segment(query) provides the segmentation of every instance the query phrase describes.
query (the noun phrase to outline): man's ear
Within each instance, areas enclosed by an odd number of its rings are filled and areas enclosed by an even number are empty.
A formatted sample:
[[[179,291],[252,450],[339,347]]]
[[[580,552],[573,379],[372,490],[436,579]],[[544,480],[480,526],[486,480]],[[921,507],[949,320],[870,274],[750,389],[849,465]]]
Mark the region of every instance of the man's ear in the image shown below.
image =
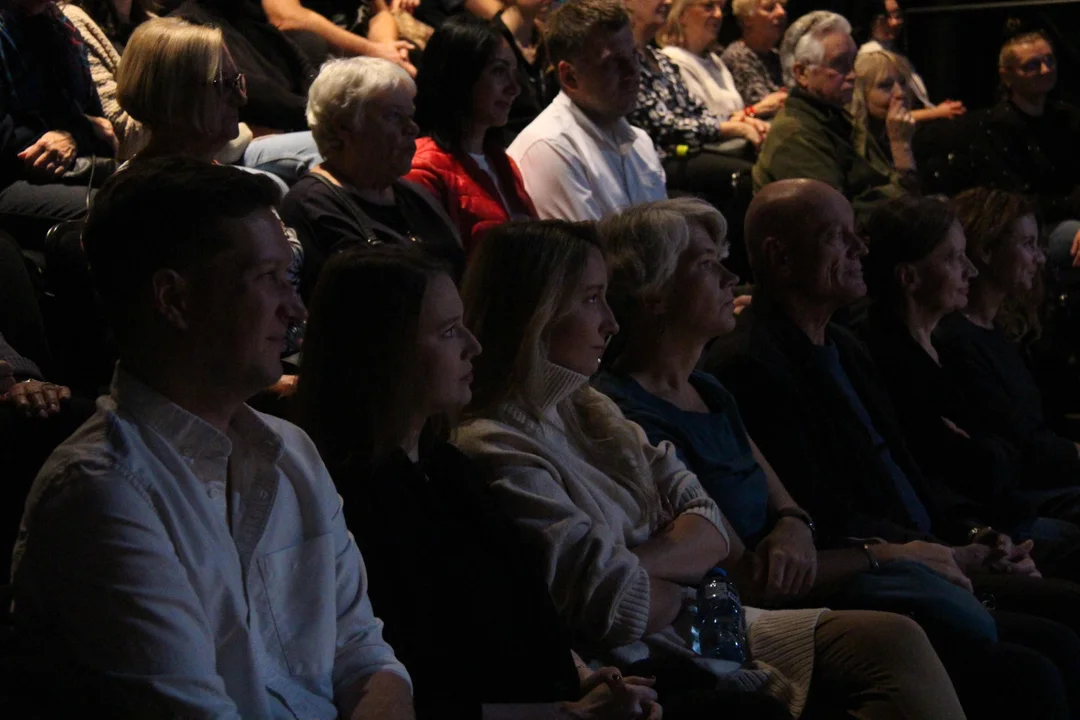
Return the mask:
[[[799,62],[795,62],[792,68],[792,74],[796,81],[798,87],[805,87],[807,83],[810,66],[804,64]]]
[[[561,87],[567,90],[574,91],[579,90],[579,83],[576,70],[572,64],[565,60],[560,60],[556,67],[556,72]]]
[[[787,273],[790,272],[793,261],[792,253],[787,243],[775,236],[769,235],[764,238],[761,244],[761,253],[765,261],[765,266]]]
[[[185,278],[173,269],[163,268],[155,272],[151,278],[152,298],[154,311],[164,318],[167,323],[178,330],[188,330],[189,326],[187,318],[189,283]]]

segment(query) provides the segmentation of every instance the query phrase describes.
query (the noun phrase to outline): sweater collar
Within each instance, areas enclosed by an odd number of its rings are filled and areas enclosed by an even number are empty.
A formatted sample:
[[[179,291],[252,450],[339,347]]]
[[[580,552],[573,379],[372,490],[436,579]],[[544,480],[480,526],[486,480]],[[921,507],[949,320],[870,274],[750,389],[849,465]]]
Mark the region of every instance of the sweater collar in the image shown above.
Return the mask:
[[[542,392],[539,405],[545,416],[563,400],[572,394],[589,381],[589,377],[546,360],[544,360],[541,370],[542,376]]]

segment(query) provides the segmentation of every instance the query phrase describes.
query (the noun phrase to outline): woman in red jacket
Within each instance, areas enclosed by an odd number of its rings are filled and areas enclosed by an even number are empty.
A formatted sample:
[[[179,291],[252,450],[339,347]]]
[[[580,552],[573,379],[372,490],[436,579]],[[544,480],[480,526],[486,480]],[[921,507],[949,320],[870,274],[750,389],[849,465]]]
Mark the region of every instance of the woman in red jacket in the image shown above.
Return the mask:
[[[415,119],[422,132],[407,180],[420,184],[438,198],[459,229],[467,252],[471,254],[488,229],[512,219],[537,218],[536,211],[527,193],[515,162],[506,154],[502,130],[520,88],[515,79],[516,56],[494,25],[465,14],[449,19],[430,39],[416,80],[417,90]]]

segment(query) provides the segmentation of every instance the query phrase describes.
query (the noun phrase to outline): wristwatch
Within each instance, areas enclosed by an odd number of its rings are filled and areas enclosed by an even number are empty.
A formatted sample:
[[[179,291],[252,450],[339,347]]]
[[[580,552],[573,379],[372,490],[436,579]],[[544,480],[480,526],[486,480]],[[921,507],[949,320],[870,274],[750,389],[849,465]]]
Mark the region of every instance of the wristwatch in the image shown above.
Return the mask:
[[[810,515],[804,510],[796,506],[790,506],[778,510],[776,514],[778,518],[791,518],[796,519],[802,522],[808,527],[812,534],[812,538],[816,541],[817,536],[816,527]]]

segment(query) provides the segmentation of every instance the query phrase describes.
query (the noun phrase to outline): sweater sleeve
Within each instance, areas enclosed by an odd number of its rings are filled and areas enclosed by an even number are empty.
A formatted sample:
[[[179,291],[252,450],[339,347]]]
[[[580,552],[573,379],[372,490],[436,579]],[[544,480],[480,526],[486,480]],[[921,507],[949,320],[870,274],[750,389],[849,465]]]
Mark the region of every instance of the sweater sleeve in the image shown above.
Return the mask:
[[[120,105],[117,98],[116,72],[121,58],[101,28],[79,6],[64,4],[63,11],[68,20],[75,26],[83,40],[88,53],[91,75],[99,96],[105,117],[111,122],[120,144],[118,160],[125,160],[131,157],[145,145],[149,138],[149,134],[138,121],[131,117]]]
[[[556,467],[544,458],[540,446],[526,435],[491,421],[480,420],[463,427],[458,438],[463,450],[489,467],[495,479],[491,487],[503,511],[511,517],[528,539],[542,550],[545,576],[555,606],[567,625],[594,642],[616,647],[636,641],[644,635],[650,607],[649,576],[636,557],[609,526],[596,522],[574,503]]]

